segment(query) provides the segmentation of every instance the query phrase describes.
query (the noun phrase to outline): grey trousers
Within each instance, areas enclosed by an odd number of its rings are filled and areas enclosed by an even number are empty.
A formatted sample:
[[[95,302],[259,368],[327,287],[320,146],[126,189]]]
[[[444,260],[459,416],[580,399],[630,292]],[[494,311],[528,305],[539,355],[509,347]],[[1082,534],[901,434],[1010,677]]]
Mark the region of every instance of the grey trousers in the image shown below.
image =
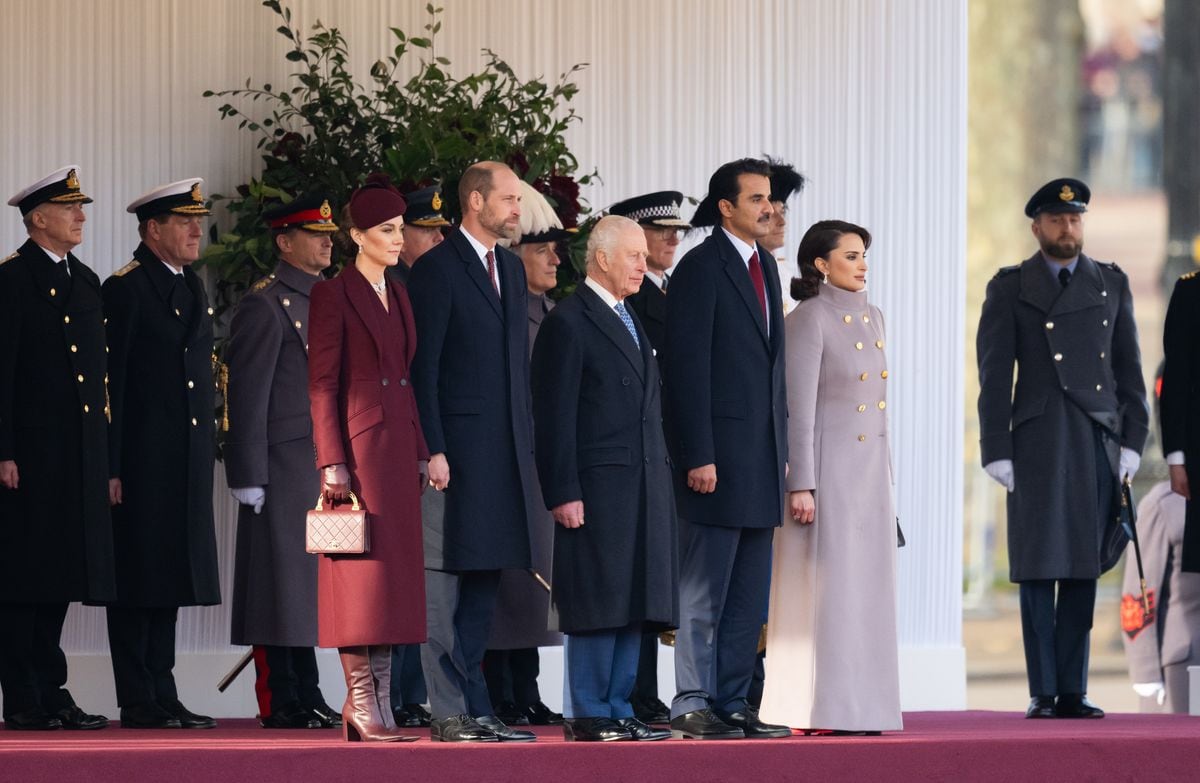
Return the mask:
[[[499,570],[455,572],[426,569],[427,628],[428,640],[421,648],[421,659],[433,719],[441,719],[464,714],[476,717],[494,714],[482,669],[500,578]]]

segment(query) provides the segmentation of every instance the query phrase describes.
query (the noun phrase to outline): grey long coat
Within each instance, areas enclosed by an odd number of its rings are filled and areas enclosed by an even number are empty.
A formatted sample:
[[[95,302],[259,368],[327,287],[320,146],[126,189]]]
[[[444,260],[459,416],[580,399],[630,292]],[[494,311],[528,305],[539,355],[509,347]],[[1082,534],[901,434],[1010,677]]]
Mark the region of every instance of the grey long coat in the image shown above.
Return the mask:
[[[319,493],[319,475],[313,464],[313,441],[308,389],[309,292],[319,279],[281,261],[266,285],[244,296],[233,319],[226,358],[229,369],[228,410],[230,427],[224,448],[224,463],[230,488],[265,486],[266,500],[260,515],[247,505],[239,508],[233,591],[231,643],[313,647],[317,642],[317,558],[305,551],[305,520]]]
[[[1100,575],[1099,548],[1104,522],[1097,489],[1098,469],[1116,471],[1118,444],[1141,453],[1148,433],[1148,412],[1128,278],[1115,264],[1096,262],[1081,254],[1072,282],[1063,290],[1039,252],[1019,265],[1001,269],[988,285],[977,334],[977,355],[981,390],[978,401],[983,465],[1006,458],[1014,462],[1015,491],[1008,496],[1008,539],[1011,581],[1046,579],[1094,579]],[[1094,425],[1107,434],[1109,466],[1097,466]],[[1019,369],[1013,392],[1014,365]]]

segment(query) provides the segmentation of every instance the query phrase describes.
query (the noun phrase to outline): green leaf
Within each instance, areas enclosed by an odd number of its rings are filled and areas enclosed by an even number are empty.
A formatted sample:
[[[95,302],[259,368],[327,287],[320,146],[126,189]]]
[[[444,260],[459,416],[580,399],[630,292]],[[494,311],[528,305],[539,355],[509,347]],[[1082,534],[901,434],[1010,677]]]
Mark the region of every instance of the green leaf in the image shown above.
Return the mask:
[[[428,38],[420,37],[414,37],[409,39],[409,43],[420,48],[428,48],[432,45]]]

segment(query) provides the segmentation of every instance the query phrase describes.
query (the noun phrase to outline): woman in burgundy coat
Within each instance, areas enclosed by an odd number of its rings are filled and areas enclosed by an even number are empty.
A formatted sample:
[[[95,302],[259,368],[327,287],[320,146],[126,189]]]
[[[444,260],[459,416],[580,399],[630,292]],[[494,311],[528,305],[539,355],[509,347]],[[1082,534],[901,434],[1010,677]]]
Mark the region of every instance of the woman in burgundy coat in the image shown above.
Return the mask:
[[[359,254],[336,278],[315,285],[310,298],[309,386],[317,465],[322,469],[324,497],[342,501],[352,490],[367,510],[371,551],[363,555],[321,556],[318,571],[319,645],[338,648],[349,693],[342,713],[346,739],[376,741],[414,740],[397,732],[389,697],[391,645],[425,642],[426,628],[420,501],[428,455],[409,378],[409,365],[417,344],[411,308],[403,287],[385,277],[385,269],[398,263],[406,202],[384,175],[375,174],[350,197],[350,215],[356,228],[349,229]]]

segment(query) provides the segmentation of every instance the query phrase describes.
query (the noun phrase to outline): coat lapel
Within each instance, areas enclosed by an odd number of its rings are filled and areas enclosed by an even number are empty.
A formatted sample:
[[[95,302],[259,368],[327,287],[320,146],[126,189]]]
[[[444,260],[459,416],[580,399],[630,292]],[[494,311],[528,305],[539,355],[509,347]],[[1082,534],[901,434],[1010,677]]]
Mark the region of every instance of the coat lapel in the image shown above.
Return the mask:
[[[375,345],[379,360],[382,365],[383,334],[384,330],[381,320],[383,309],[370,285],[358,270],[351,264],[347,264],[338,277],[343,279],[345,293],[351,305],[366,327]]]
[[[1045,262],[1039,252],[1022,262],[1019,269],[1020,281],[1018,300],[1033,306],[1043,313],[1049,313],[1062,291],[1060,284],[1052,278],[1045,266]]]
[[[197,335],[207,313],[207,298],[201,279],[188,265],[184,270],[184,280],[194,299],[194,306],[190,323],[187,324],[189,341]]]
[[[586,314],[603,334],[616,345],[624,357],[637,373],[640,380],[644,378],[645,368],[645,360],[642,354],[648,344],[648,339],[639,328],[639,340],[642,347],[641,352],[617,314],[611,310],[601,298],[585,284],[581,283],[575,291],[584,304]]]
[[[386,276],[389,288],[395,300],[399,305],[405,331],[406,359],[406,366],[411,367],[417,345],[416,330],[414,316],[403,283],[399,280],[391,276]]]
[[[464,237],[460,229],[449,232],[449,240],[457,252],[460,261],[464,263],[468,277],[491,307],[494,313],[503,320],[504,316],[501,306],[501,302],[492,283],[488,278],[484,266],[471,243]],[[512,277],[501,271],[500,275],[501,285],[505,285],[506,278]]]
[[[42,248],[30,239],[21,247],[21,253],[27,257],[29,262],[28,266],[35,283],[38,294],[53,305],[61,309],[66,306],[68,299],[68,292],[59,290],[51,259]]]
[[[716,242],[719,253],[725,265],[725,271],[748,309],[758,328],[760,335],[766,343],[770,342],[764,317],[757,295],[753,288],[746,264],[741,258],[736,249],[724,234],[722,229],[716,228],[710,238]],[[768,307],[772,298],[768,295]],[[763,256],[760,251],[760,263]],[[770,291],[769,284],[766,291]],[[764,284],[766,275],[764,271]]]
[[[1068,285],[1053,304],[1050,313],[1056,315],[1097,307],[1103,307],[1107,300],[1107,291],[1097,265],[1089,258],[1081,254],[1078,260],[1075,271]]]

